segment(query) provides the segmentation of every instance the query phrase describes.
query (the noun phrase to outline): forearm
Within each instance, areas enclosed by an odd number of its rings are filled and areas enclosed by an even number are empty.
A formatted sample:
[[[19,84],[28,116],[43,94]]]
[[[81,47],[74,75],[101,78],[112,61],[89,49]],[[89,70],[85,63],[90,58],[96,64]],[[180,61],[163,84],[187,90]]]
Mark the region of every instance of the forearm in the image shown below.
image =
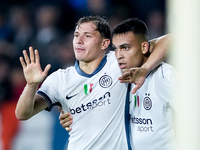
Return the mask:
[[[142,66],[143,67],[147,69],[149,71],[153,69],[166,59],[166,58],[168,55],[168,49],[171,42],[172,35],[171,34],[167,34],[167,35],[160,37],[156,39],[151,40],[150,43],[151,47],[150,45],[150,51],[151,53],[148,59],[147,60]]]
[[[34,110],[34,106],[35,100],[34,102],[36,92],[38,87],[37,85],[31,85],[27,84],[24,89],[18,101],[15,112],[17,119],[22,120],[26,120],[32,117],[33,115]]]

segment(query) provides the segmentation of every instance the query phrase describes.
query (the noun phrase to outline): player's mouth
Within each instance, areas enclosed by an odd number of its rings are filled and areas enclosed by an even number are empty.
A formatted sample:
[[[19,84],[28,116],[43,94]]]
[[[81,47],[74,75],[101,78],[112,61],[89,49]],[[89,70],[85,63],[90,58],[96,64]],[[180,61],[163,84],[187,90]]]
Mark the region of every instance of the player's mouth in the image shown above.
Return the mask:
[[[84,51],[86,49],[82,48],[75,48],[75,50],[79,52],[80,51]]]
[[[126,64],[124,63],[119,63],[119,67],[122,69],[125,69],[126,68]]]

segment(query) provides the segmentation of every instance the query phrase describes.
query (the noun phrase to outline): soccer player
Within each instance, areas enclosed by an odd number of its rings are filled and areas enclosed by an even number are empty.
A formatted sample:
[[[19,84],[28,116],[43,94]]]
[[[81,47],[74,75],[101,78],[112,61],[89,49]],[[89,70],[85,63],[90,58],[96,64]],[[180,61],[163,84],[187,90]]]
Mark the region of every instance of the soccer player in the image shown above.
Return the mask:
[[[30,57],[24,49],[23,53],[24,57],[20,57],[20,61],[22,65],[24,74],[27,84],[22,93],[18,101],[16,108],[16,117],[20,120],[26,120],[43,110],[50,110],[55,105],[62,106],[64,112],[70,112],[73,116],[73,129],[70,134],[68,149],[70,150],[79,149],[107,149],[124,150],[128,149],[124,120],[125,120],[125,102],[127,90],[127,84],[121,84],[117,78],[121,75],[121,71],[118,65],[117,60],[113,52],[105,54],[106,49],[110,43],[111,29],[106,20],[98,16],[88,16],[80,19],[77,23],[74,35],[73,44],[75,56],[77,60],[74,66],[64,69],[60,69],[53,73],[47,77],[47,74],[51,66],[48,64],[43,71],[40,66],[39,55],[37,50],[33,51],[32,47],[29,48]],[[161,62],[164,55],[164,51],[159,51],[155,49],[153,53],[157,53],[162,57],[153,58],[156,59],[145,64],[147,70],[154,68],[157,64]],[[43,82],[39,90],[37,90],[39,85],[42,81]]]
[[[153,150],[173,150],[175,145],[175,138],[173,124],[173,115],[172,113],[175,109],[172,99],[172,94],[174,86],[176,82],[176,72],[174,68],[168,64],[164,62],[149,72],[146,77],[144,84],[140,87],[134,95],[130,91],[130,101],[129,99],[130,107],[129,111],[130,115],[130,125],[131,129],[130,133],[131,145],[132,149],[139,150],[146,150],[144,149]],[[119,24],[113,29],[112,36],[113,45],[114,47],[117,60],[118,60],[119,66],[124,74],[120,80],[126,83],[126,75],[131,75],[131,68],[136,67],[140,67],[147,61],[148,57],[148,30],[144,22],[136,18],[132,18],[126,20]],[[132,84],[132,88],[134,88],[134,84]]]

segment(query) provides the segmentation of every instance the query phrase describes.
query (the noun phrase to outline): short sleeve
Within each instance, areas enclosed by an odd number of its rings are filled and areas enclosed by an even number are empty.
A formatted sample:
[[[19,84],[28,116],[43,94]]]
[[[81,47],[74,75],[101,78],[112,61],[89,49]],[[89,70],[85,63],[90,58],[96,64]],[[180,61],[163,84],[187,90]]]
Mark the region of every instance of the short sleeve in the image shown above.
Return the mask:
[[[48,111],[50,111],[51,110],[53,106],[57,105],[61,106],[59,100],[58,86],[59,80],[59,70],[55,72],[54,72],[46,78],[39,89],[38,88],[37,95],[39,95],[44,98],[47,102],[48,104],[48,108],[45,109]]]

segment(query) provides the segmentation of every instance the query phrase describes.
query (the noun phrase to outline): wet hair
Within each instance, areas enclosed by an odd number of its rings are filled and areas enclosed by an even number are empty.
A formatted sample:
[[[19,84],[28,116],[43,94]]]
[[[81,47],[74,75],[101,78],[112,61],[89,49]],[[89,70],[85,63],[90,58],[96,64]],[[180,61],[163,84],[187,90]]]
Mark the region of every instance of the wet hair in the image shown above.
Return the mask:
[[[108,23],[107,19],[105,17],[95,16],[87,16],[80,18],[76,24],[76,27],[79,27],[82,23],[86,23],[91,22],[95,24],[96,25],[96,29],[95,30],[99,31],[99,32],[103,38],[109,39],[110,41],[111,37],[111,28],[109,24]]]
[[[148,41],[148,29],[145,23],[137,18],[131,18],[127,19],[120,23],[115,26],[112,31],[112,38],[115,35],[120,34],[124,34],[128,32],[133,32],[133,33],[138,35],[142,41]]]

